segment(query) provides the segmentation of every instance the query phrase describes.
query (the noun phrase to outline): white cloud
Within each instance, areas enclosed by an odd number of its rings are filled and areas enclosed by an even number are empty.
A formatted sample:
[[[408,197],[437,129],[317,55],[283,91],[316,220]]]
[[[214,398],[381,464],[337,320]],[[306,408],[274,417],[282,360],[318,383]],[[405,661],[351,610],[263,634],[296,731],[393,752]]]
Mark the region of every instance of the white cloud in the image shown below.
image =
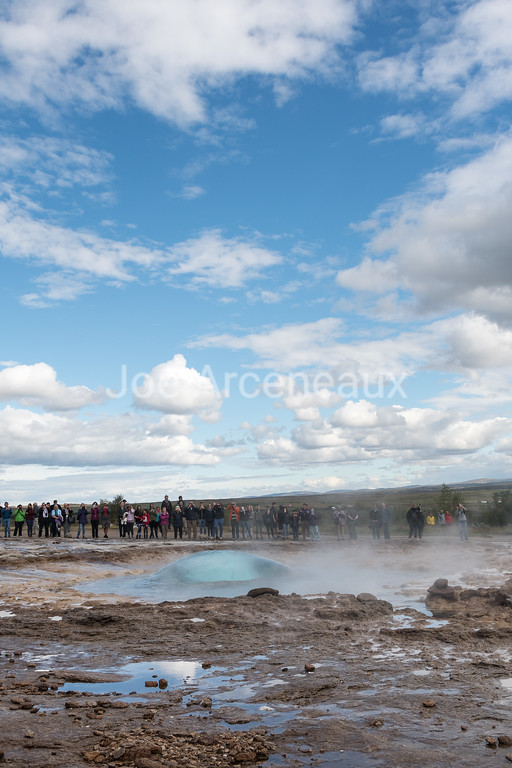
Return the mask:
[[[342,327],[342,321],[337,318],[325,318],[314,322],[299,324],[291,324],[258,333],[253,333],[238,337],[231,334],[204,337],[190,346],[203,348],[214,347],[229,348],[234,350],[249,349],[258,357],[258,364],[262,367],[274,367],[282,371],[300,367],[309,367],[318,363],[319,359],[326,360],[325,355],[331,346],[335,346],[335,340]]]
[[[15,402],[28,406],[38,406],[50,411],[61,411],[78,409],[102,402],[106,396],[103,389],[94,391],[85,386],[68,386],[57,380],[57,373],[52,367],[42,362],[31,365],[15,364],[0,371],[0,401]]]
[[[162,251],[152,250],[131,242],[124,242],[107,239],[90,232],[75,231],[35,217],[33,204],[9,194],[9,190],[3,187],[4,197],[0,199],[0,250],[5,257],[28,259],[74,273],[80,273],[98,278],[107,278],[124,281],[129,281],[135,279],[129,270],[134,266],[148,269],[158,264],[163,258]]]
[[[205,194],[205,190],[201,186],[197,185],[185,185],[182,189],[179,196],[183,198],[188,200],[192,200]]]
[[[409,50],[394,56],[382,57],[375,53],[362,55],[359,62],[361,87],[370,91],[391,91],[402,97],[422,96],[429,92],[438,97],[440,93],[452,102],[452,116],[460,120],[479,116],[483,113],[512,98],[512,6],[508,0],[478,0],[474,2],[458,4],[450,25],[443,30],[440,26],[423,25],[418,36],[412,39]]]
[[[0,48],[4,65],[0,85],[0,97],[13,103],[26,104],[44,111],[56,106],[86,105],[88,109],[118,108],[126,101],[132,101],[145,110],[181,124],[204,121],[206,117],[205,93],[209,90],[218,89],[238,78],[253,74],[279,80],[303,78],[311,73],[332,70],[337,61],[337,44],[350,42],[357,19],[355,0],[282,0],[278,3],[268,0],[198,0],[192,4],[161,0],[142,3],[128,3],[124,0],[85,0],[79,5],[69,0],[11,0],[5,4],[0,25]]]
[[[366,257],[359,266],[338,272],[337,284],[356,290],[383,292],[399,287],[414,297],[415,303],[411,309],[416,315],[462,308],[495,318],[512,319],[512,298],[510,244],[512,240],[512,137],[508,135],[489,151],[466,164],[449,171],[431,174],[423,180],[421,191],[406,196],[377,212],[376,220],[382,222],[368,247],[378,254],[390,254],[387,259]]]
[[[187,367],[186,360],[182,355],[176,354],[172,359],[156,366],[139,382],[134,395],[134,403],[141,408],[155,410],[177,415],[196,414],[205,421],[215,422],[219,420],[220,416],[219,410],[222,403],[222,398],[216,390],[212,381],[209,377],[201,375],[198,371],[193,368]]]
[[[193,285],[206,286],[216,288],[240,288],[250,280],[265,274],[266,270],[279,264],[282,260],[279,254],[260,247],[249,241],[236,238],[230,239],[223,238],[217,229],[204,232],[198,237],[177,244],[170,249],[170,255],[175,264],[167,269],[170,276],[188,276]]]
[[[55,223],[30,200],[15,195],[9,186],[0,186],[0,251],[4,257],[16,258],[52,267],[55,271],[35,278],[40,290],[28,292],[22,296],[22,303],[33,308],[44,307],[55,301],[71,300],[92,290],[95,282],[101,279],[115,281],[120,284],[135,281],[140,273],[176,282],[182,277],[190,286],[207,288],[238,289],[257,278],[266,277],[269,270],[282,262],[281,254],[262,247],[246,238],[224,238],[218,230],[203,231],[199,236],[169,247],[149,248],[134,241],[123,241],[102,237],[92,232],[72,230]]]
[[[344,488],[347,484],[345,479],[339,476],[331,475],[332,476],[327,476],[315,478],[307,478],[303,481],[302,485],[305,491],[308,491],[318,493],[327,492]]]
[[[332,415],[330,419],[303,423],[295,429],[289,437],[283,436],[264,439],[258,446],[258,458],[272,464],[302,467],[314,464],[371,462],[388,460],[399,461],[402,466],[413,464],[427,465],[455,459],[463,455],[470,455],[482,452],[490,453],[498,440],[509,435],[512,429],[512,419],[503,417],[485,418],[479,421],[466,419],[457,411],[393,406],[376,407],[373,403],[363,402],[348,403]]]
[[[177,433],[177,423],[170,425],[168,418],[164,417],[163,423],[148,427],[147,423],[128,414],[119,416],[104,416],[88,421],[81,421],[68,415],[42,414],[6,406],[0,413],[0,431],[3,437],[0,443],[0,461],[6,464],[31,463],[49,466],[154,466],[170,465],[181,466],[195,465],[210,466],[217,464],[219,459],[215,451],[194,443],[188,436]],[[188,425],[186,421],[183,426],[188,431]]]
[[[389,115],[381,119],[381,130],[383,135],[398,139],[409,138],[418,134],[423,131],[425,120],[424,115],[402,114]]]
[[[2,136],[0,140],[0,169],[3,173],[4,179],[10,174],[15,174],[17,178],[27,177],[34,186],[46,190],[50,189],[64,191],[74,186],[93,187],[104,184],[111,179],[109,167],[113,159],[109,153],[101,152],[63,138],[36,136],[31,136],[29,140],[11,136]]]

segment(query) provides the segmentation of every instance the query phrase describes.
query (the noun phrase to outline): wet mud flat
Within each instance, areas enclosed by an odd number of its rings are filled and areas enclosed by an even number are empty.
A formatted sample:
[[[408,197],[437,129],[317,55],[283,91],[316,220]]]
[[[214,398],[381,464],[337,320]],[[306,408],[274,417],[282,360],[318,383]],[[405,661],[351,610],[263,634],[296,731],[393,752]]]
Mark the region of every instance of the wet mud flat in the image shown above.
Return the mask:
[[[0,607],[0,760],[7,766],[74,766],[95,765],[144,768],[253,765],[278,766],[459,766],[508,765],[512,757],[512,586],[501,551],[497,555],[503,575],[490,587],[488,576],[470,588],[440,581],[432,587],[429,598],[435,617],[409,607],[399,608],[368,593],[343,594],[331,591],[321,596],[279,595],[197,598],[185,601],[141,604],[130,599],[75,594],[68,582],[85,579],[87,555],[55,558],[36,557],[31,567],[42,577],[16,589],[13,562]],[[91,576],[124,569],[131,574],[144,568],[126,551],[105,548],[101,557],[91,556]],[[158,567],[162,556],[157,552],[151,566]]]

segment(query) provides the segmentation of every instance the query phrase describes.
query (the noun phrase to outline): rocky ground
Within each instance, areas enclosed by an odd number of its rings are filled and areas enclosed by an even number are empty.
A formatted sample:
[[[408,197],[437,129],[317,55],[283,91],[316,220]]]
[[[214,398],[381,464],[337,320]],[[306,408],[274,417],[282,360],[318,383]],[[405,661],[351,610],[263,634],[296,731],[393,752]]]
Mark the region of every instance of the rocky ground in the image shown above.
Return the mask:
[[[346,768],[384,767],[508,765],[512,758],[512,543],[473,540],[464,554],[469,567],[463,585],[445,581],[448,565],[432,577],[441,545],[446,565],[461,555],[456,542],[410,542],[398,540],[388,543],[363,541],[350,550],[344,542],[322,542],[321,558],[339,551],[350,569],[378,569],[397,560],[419,580],[426,579],[424,593],[433,616],[410,607],[398,608],[366,591],[343,594],[333,591],[314,596],[264,594],[258,597],[203,597],[183,602],[143,603],[132,598],[83,594],[76,589],[82,582],[113,575],[145,573],[203,546],[198,544],[151,543],[151,549],[122,542],[2,542],[2,593],[0,609],[0,761],[9,766],[38,768],[91,765],[146,768],[209,766],[342,766]],[[251,551],[288,562],[301,561],[312,544],[250,543]]]

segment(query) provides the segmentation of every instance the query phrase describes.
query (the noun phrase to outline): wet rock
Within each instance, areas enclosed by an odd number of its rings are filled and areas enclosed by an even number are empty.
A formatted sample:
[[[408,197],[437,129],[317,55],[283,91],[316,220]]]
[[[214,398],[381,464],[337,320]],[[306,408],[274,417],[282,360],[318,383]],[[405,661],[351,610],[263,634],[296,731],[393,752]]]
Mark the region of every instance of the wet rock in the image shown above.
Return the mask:
[[[485,740],[486,741],[488,746],[492,748],[497,748],[498,744],[498,740],[497,737],[493,736],[487,736],[486,735]]]
[[[447,579],[437,579],[432,586],[428,588],[427,593],[432,597],[439,597],[445,600],[453,601],[458,599],[454,587],[449,586]]]
[[[166,679],[162,678],[161,677],[158,681],[158,685],[159,689],[164,690],[168,687],[168,682]]]
[[[505,756],[506,759],[510,762],[512,762],[512,753],[507,753]],[[0,761],[1,763],[1,759]]]
[[[507,734],[499,734],[498,737],[498,742],[500,747],[508,747],[512,746],[512,737]]]
[[[246,595],[252,598],[259,597],[264,595],[279,596],[279,591],[275,589],[267,587],[260,588],[250,589]]]
[[[29,729],[25,732],[25,738],[33,739],[35,735],[34,731],[33,731]]]
[[[250,715],[247,711],[239,707],[233,706],[218,708],[212,715],[212,716],[225,722],[231,725],[242,724],[246,724],[254,720],[256,718]]]
[[[157,688],[158,686],[158,682],[154,680],[146,680],[144,684],[146,688]]]
[[[200,706],[206,708],[211,708],[212,706],[212,698],[207,696],[200,701]]]
[[[435,701],[431,699],[428,699],[423,701],[423,707],[428,708],[432,708],[436,706],[436,702]]]
[[[202,669],[207,669],[211,668],[212,664],[209,662],[203,662],[201,666],[202,666]]]
[[[308,673],[314,672],[316,668],[313,664],[306,663],[304,666],[305,671]]]
[[[118,760],[122,758],[125,754],[127,750],[123,747],[119,747],[110,754],[109,759],[114,760]]]
[[[364,603],[372,602],[376,602],[378,598],[374,595],[371,593],[359,593],[356,598],[359,602]]]

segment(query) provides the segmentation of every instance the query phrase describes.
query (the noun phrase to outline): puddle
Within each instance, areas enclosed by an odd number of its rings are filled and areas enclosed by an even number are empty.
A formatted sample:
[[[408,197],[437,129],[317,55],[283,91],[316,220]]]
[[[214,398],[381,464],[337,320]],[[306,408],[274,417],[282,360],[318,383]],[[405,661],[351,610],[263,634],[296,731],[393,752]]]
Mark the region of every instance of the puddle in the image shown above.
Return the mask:
[[[8,610],[0,610],[0,618],[7,618],[14,617],[17,615],[16,614]]]
[[[168,683],[166,690],[171,690],[196,683],[198,679],[206,675],[209,670],[204,670],[199,662],[183,661],[160,661],[158,662],[135,662],[126,664],[116,669],[98,669],[99,672],[126,676],[126,680],[111,682],[85,683],[66,683],[62,686],[61,691],[78,691],[100,696],[112,693],[128,694],[132,692],[148,694],[159,688],[146,687],[146,681],[157,681],[163,677]]]

